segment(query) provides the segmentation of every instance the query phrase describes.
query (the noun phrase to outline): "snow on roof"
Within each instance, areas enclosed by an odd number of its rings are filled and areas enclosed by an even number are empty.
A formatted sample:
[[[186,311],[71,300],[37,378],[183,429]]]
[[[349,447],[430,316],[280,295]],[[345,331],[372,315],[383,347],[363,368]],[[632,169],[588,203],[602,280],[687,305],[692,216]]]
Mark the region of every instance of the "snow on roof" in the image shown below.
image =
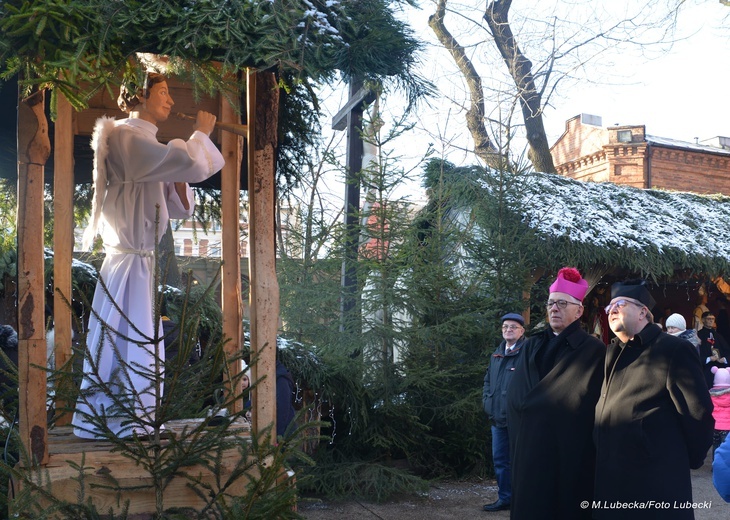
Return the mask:
[[[521,189],[513,201],[522,213],[522,221],[551,245],[567,244],[560,249],[574,250],[562,255],[573,257],[580,248],[582,258],[590,257],[597,263],[609,263],[622,266],[646,275],[669,276],[677,269],[686,269],[716,275],[730,272],[730,240],[725,240],[726,230],[730,229],[730,198],[720,195],[705,195],[657,190],[644,190],[616,184],[583,182],[553,174],[529,173],[524,176]],[[489,189],[486,182],[481,181],[482,187]]]
[[[650,135],[646,135],[645,138],[648,143],[663,146],[706,153],[711,153],[721,155],[730,156],[730,150],[709,145],[705,145],[697,143],[692,143],[684,141]]]

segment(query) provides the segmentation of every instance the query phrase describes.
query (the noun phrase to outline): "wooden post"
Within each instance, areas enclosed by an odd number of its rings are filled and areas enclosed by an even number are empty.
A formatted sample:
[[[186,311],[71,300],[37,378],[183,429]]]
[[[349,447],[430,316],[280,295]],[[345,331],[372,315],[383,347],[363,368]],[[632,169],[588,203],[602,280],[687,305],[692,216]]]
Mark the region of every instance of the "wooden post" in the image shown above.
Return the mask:
[[[251,247],[249,260],[251,345],[252,357],[258,357],[258,362],[252,365],[251,378],[258,383],[252,394],[253,419],[253,429],[257,432],[272,424],[272,438],[276,433],[276,343],[279,315],[279,290],[275,266],[275,153],[277,145],[279,91],[274,73],[248,71],[247,80],[248,125],[249,131],[248,152],[249,238]]]
[[[348,101],[333,118],[332,128],[336,130],[347,130],[346,182],[345,189],[345,242],[341,281],[342,288],[341,303],[341,331],[357,335],[361,329],[357,300],[358,282],[357,277],[360,231],[360,192],[363,151],[362,126],[363,106],[374,101],[375,95],[363,86],[363,79],[355,77],[351,79]]]
[[[50,153],[50,144],[47,121],[44,112],[44,91],[38,91],[18,103],[18,209],[17,213],[18,223],[18,319],[19,359],[18,363],[20,435],[23,446],[30,458],[32,464],[46,464],[48,457],[46,407],[46,375],[45,368],[47,360],[44,320],[45,303],[44,290],[44,217],[43,213],[44,177],[44,165]]]
[[[242,318],[239,223],[240,219],[239,197],[240,191],[240,168],[242,156],[242,137],[229,132],[221,132],[221,150],[226,162],[221,175],[222,224],[222,282],[223,337],[229,340],[226,344],[225,349],[228,359],[237,358],[229,367],[231,376],[238,375],[242,369],[242,363],[240,357],[242,335]],[[221,96],[220,116],[222,122],[240,123],[240,119],[235,108],[226,100],[225,96]],[[228,406],[231,413],[243,410],[243,403],[239,400]],[[241,395],[241,388],[233,388],[229,379],[228,391],[235,395]]]
[[[57,96],[57,114],[54,137],[54,229],[53,237],[54,255],[54,281],[53,304],[54,336],[54,353],[56,369],[60,369],[70,361],[72,350],[72,310],[70,306],[72,299],[72,273],[71,269],[74,241],[73,201],[74,179],[74,164],[73,155],[74,147],[73,110],[67,99],[59,92]],[[70,408],[74,404],[58,400],[56,404],[56,425],[61,426],[70,424],[72,414],[59,412]],[[70,366],[68,372],[58,383],[66,388],[58,395],[68,395],[68,385],[72,383]]]

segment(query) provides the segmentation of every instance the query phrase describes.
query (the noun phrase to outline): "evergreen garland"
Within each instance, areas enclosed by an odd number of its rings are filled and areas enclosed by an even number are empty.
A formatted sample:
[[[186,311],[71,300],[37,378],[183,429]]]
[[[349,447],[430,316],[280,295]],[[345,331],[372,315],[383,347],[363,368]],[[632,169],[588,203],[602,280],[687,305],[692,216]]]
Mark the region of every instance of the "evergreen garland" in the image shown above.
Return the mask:
[[[386,82],[389,77],[408,87],[410,95],[418,96],[428,89],[428,83],[413,74],[419,45],[408,27],[393,16],[391,4],[382,0],[344,0],[337,2],[298,0],[259,1],[239,0],[160,0],[155,2],[88,0],[17,0],[4,3],[0,15],[0,75],[6,79],[20,72],[27,85],[59,88],[78,109],[85,106],[84,84],[94,89],[115,81],[129,58],[138,52],[150,52],[181,60],[194,71],[196,86],[208,88],[207,61],[222,62],[225,72],[245,68],[274,69],[292,75],[292,80],[330,81],[338,71],[346,78],[357,75]]]

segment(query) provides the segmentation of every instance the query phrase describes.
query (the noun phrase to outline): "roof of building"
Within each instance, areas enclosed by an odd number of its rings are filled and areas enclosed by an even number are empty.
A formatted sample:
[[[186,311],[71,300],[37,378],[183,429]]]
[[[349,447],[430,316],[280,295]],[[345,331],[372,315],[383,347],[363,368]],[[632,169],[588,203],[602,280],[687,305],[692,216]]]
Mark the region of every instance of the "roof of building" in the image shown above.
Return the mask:
[[[523,173],[516,182],[514,176],[502,202],[516,213],[536,239],[531,245],[545,266],[578,265],[584,267],[603,265],[618,267],[640,275],[657,279],[671,277],[676,270],[683,269],[712,276],[730,274],[730,240],[723,239],[730,226],[730,197],[643,189],[609,183],[582,182],[555,174],[537,173]],[[501,181],[506,175],[477,167],[452,168],[452,179],[462,179],[478,189],[461,190],[466,197],[454,202],[453,208],[474,207],[494,199]],[[488,227],[497,223],[486,219],[479,224]]]
[[[574,250],[573,256],[589,258],[624,266],[631,270],[656,276],[671,275],[675,269],[684,268],[715,274],[730,271],[730,241],[720,240],[730,225],[730,198],[721,195],[709,196],[658,190],[645,190],[617,184],[581,182],[554,174],[534,173],[525,182],[526,189],[522,196],[525,210],[523,220],[550,243],[568,241]]]
[[[714,146],[688,142],[669,138],[655,136],[646,134],[645,138],[648,143],[673,148],[705,153],[710,153],[727,156],[730,156],[730,150]]]

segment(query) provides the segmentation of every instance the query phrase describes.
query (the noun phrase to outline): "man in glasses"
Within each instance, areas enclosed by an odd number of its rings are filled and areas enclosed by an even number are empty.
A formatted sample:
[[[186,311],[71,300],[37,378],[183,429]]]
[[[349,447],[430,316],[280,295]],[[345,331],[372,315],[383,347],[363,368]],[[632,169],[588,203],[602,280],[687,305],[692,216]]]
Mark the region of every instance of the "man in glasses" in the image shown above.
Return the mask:
[[[697,334],[701,342],[699,349],[700,358],[703,364],[703,370],[708,388],[713,387],[714,375],[711,370],[713,366],[720,368],[727,368],[730,354],[730,349],[724,337],[718,333],[716,326],[716,318],[714,314],[708,311],[703,313],[701,316],[702,327]]]
[[[484,409],[491,422],[492,444],[492,454],[498,489],[498,499],[494,502],[483,506],[483,510],[488,511],[510,510],[511,496],[511,482],[509,436],[507,422],[506,395],[508,386],[511,380],[524,338],[524,318],[518,313],[508,313],[501,317],[503,340],[494,352],[484,378],[483,395],[483,403]]]
[[[655,303],[642,279],[613,284],[611,302],[605,309],[609,317],[609,326],[617,336],[607,348],[604,382],[596,408],[594,438],[597,450],[595,500],[602,506],[593,510],[594,518],[688,519],[694,519],[690,468],[696,469],[702,465],[713,438],[712,404],[696,351],[684,340],[665,333],[654,323],[651,311]],[[634,509],[617,509],[621,504],[637,504]]]
[[[584,310],[582,303],[589,287],[576,268],[562,268],[552,284],[546,306],[549,327],[529,338],[523,346],[508,392],[508,423],[512,461],[512,520],[591,519],[595,457],[592,436],[595,405],[598,399],[603,376],[605,345],[580,327],[580,319]]]

